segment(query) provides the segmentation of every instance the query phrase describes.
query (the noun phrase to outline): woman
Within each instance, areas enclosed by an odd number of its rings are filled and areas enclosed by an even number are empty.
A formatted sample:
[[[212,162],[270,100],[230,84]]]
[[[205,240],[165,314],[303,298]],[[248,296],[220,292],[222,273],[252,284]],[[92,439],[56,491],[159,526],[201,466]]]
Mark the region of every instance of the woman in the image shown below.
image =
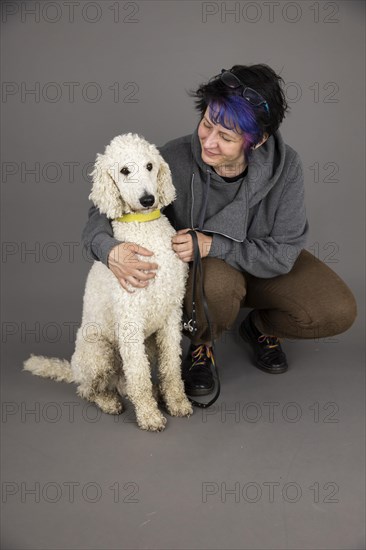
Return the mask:
[[[322,338],[345,332],[353,323],[357,314],[357,307],[352,292],[335,272],[304,249],[307,241],[308,229],[304,200],[302,164],[298,154],[284,142],[278,128],[289,109],[281,86],[284,80],[269,67],[263,64],[248,66],[236,65],[216,76],[189,95],[195,96],[200,121],[194,133],[169,142],[159,150],[170,167],[178,198],[163,211],[178,232],[172,239],[172,247],[183,261],[191,262],[193,258],[192,238],[187,232],[193,227],[197,232],[203,267],[204,287],[215,339],[232,326],[241,307],[253,308],[239,328],[239,333],[252,347],[257,367],[269,373],[283,373],[288,369],[288,363],[279,338]],[[151,256],[151,252],[132,243],[121,243],[112,237],[111,223],[92,206],[82,239],[91,256],[109,267],[127,291],[126,281],[138,288],[146,286],[155,275],[157,264],[144,262],[141,256]],[[198,331],[192,339],[188,354],[183,363],[182,375],[188,395],[206,395],[213,390],[211,343],[202,306],[198,299],[197,308]],[[187,312],[191,312],[192,296],[192,273],[190,269],[184,306]]]

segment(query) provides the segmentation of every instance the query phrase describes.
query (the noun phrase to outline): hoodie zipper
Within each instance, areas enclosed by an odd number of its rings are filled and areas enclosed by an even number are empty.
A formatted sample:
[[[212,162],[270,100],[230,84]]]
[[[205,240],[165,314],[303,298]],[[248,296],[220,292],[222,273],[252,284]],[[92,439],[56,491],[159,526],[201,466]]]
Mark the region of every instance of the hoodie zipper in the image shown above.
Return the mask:
[[[196,230],[200,230],[199,227],[193,227],[193,217],[194,201],[194,197],[193,186],[195,174],[193,172],[191,180],[191,198],[192,202],[191,211],[191,225],[192,229]],[[234,241],[240,243],[244,242],[244,240],[240,240],[236,239],[231,236],[224,234],[220,232],[206,229],[202,230],[207,233],[211,233],[221,235]],[[247,206],[249,200],[249,195],[247,186],[245,186],[245,191]],[[247,222],[248,210],[248,205],[247,207],[246,214],[246,218],[245,223]]]

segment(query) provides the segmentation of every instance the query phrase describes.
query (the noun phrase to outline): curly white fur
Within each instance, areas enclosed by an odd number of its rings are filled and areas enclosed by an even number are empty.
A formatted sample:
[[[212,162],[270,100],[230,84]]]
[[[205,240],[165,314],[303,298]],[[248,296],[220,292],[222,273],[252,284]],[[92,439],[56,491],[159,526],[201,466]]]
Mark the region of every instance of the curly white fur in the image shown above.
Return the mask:
[[[122,410],[120,395],[125,392],[134,405],[138,424],[142,428],[148,430],[163,430],[167,419],[159,411],[151,380],[151,362],[155,356],[158,360],[159,389],[170,415],[189,416],[194,411],[184,392],[184,386],[181,376],[181,318],[188,267],[172,250],[171,239],[175,231],[163,213],[159,219],[146,222],[125,222],[111,221],[115,238],[125,242],[134,242],[154,252],[152,257],[140,256],[143,261],[157,263],[159,267],[155,278],[144,288],[134,288],[134,293],[126,292],[120,285],[113,273],[101,262],[94,263],[87,277],[84,298],[82,323],[77,332],[75,350],[70,363],[64,360],[32,355],[24,364],[24,369],[40,376],[77,383],[79,395],[96,404],[106,413],[119,414]],[[98,154],[93,173],[93,186],[89,198],[110,220],[131,212],[147,212],[165,207],[176,198],[169,167],[158,152],[157,148],[138,135],[130,133],[115,137],[107,147],[104,154]],[[147,208],[140,201],[149,196],[154,198],[154,203]]]

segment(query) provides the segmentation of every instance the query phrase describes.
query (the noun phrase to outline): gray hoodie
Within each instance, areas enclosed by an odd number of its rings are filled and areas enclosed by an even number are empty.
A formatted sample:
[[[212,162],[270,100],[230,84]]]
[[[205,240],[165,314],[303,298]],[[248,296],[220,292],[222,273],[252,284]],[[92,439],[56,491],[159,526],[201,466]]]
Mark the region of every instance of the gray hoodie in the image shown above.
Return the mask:
[[[299,155],[289,145],[285,144],[279,131],[275,132],[264,144],[253,152],[246,175],[235,182],[227,182],[201,159],[201,147],[196,127],[194,133],[171,141],[158,149],[170,167],[177,196],[175,202],[165,208],[164,213],[177,230],[190,227],[213,236],[209,256],[222,259],[235,268],[258,277],[269,278],[289,272],[307,241],[308,229],[304,200],[303,168]],[[83,231],[82,240],[92,257],[106,264],[109,252],[119,241],[114,238],[110,221],[93,206],[89,209],[89,219]]]

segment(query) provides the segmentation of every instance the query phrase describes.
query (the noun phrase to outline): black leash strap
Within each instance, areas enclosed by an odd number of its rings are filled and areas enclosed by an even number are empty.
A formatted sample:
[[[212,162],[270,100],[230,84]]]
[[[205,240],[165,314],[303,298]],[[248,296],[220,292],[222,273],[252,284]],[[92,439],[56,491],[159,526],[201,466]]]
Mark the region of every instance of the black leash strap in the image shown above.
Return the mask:
[[[209,330],[210,338],[212,345],[213,362],[215,371],[216,385],[216,392],[213,398],[207,403],[198,402],[192,399],[188,396],[189,401],[195,406],[202,408],[208,408],[217,400],[220,394],[220,381],[217,366],[215,346],[209,316],[209,312],[203,286],[203,273],[200,252],[199,250],[197,234],[193,229],[188,232],[192,236],[194,252],[192,283],[192,318],[186,323],[184,323],[184,329],[185,329],[192,333],[197,333],[196,306],[196,297],[197,275],[198,271],[200,275],[200,290],[203,307]]]

